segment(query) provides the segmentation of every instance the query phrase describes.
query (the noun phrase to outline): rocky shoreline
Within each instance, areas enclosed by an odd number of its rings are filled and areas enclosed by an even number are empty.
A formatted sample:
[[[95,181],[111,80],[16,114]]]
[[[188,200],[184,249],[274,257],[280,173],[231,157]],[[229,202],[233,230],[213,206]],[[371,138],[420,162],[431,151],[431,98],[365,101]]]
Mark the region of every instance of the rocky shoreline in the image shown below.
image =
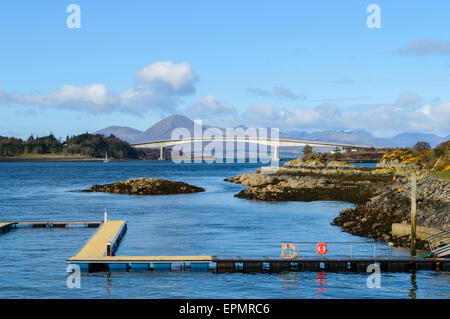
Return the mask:
[[[258,169],[253,173],[249,173],[225,179],[225,181],[241,184],[249,187],[234,196],[242,198],[271,201],[305,201],[328,200],[345,201],[357,204],[363,204],[372,197],[377,195],[380,189],[391,183],[394,176],[391,170],[382,170],[376,171],[369,169],[361,168],[341,162],[322,163],[313,161],[301,162],[294,160],[287,163],[274,172],[264,168]]]
[[[362,168],[340,162],[331,162],[305,161],[299,159],[289,162],[277,169],[264,168],[258,169],[253,173],[240,175],[226,179],[226,181],[249,186],[235,195],[236,197],[256,200],[275,201],[302,201],[331,200],[350,202],[359,205],[355,208],[342,210],[332,223],[345,231],[355,235],[393,242],[398,246],[408,246],[408,238],[399,238],[392,235],[391,228],[393,223],[410,223],[410,188],[408,179],[404,172],[398,171],[394,168]],[[425,173],[418,175],[417,184],[417,225],[441,229],[450,228],[450,181],[441,179]],[[418,241],[418,248],[426,248],[426,242]]]
[[[136,195],[162,195],[183,194],[200,192],[204,192],[205,189],[182,182],[165,180],[156,178],[134,178],[124,181],[119,181],[111,184],[101,185],[95,185],[83,192],[102,192],[123,194]]]
[[[378,194],[365,203],[353,209],[346,209],[340,212],[339,216],[334,219],[333,224],[341,227],[346,231],[355,235],[391,241],[398,246],[408,246],[409,242],[409,236],[399,237],[392,236],[391,228],[393,223],[397,223],[410,224],[410,184],[407,177],[403,177],[387,187]],[[417,225],[444,230],[450,228],[450,182],[447,180],[440,179],[429,174],[420,174],[417,179],[417,213],[416,217],[417,221]],[[427,243],[423,241],[418,241],[418,248],[427,248]]]

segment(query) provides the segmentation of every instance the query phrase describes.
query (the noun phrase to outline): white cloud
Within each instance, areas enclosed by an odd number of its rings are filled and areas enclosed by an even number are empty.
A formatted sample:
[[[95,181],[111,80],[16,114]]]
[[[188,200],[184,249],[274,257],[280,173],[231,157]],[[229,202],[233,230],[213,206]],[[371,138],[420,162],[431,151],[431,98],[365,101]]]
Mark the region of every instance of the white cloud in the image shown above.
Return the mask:
[[[273,90],[273,94],[278,97],[283,98],[287,98],[292,100],[296,100],[300,99],[303,100],[307,98],[302,94],[301,96],[300,96],[294,93],[290,90],[286,88],[282,87],[274,87]]]
[[[400,94],[394,103],[400,107],[418,107],[423,101],[421,97],[417,94],[412,92],[406,92]]]
[[[114,96],[109,92],[104,84],[91,84],[91,85],[80,87],[72,85],[63,85],[60,90],[54,91],[46,95],[29,94],[15,95],[10,95],[10,100],[18,104],[31,105],[38,105],[48,107],[55,107],[85,110],[96,112],[108,111],[111,105],[116,105],[118,102],[117,97]]]
[[[190,64],[185,62],[177,64],[169,61],[162,62],[157,62],[143,68],[136,73],[136,78],[139,83],[146,85],[160,85],[169,87],[172,91],[176,92],[191,93],[195,91],[193,85],[197,78],[196,74],[192,70]]]
[[[247,93],[249,93],[258,96],[267,97],[271,97],[272,95],[272,93],[267,90],[259,88],[249,88],[248,90],[247,88]]]
[[[448,135],[450,132],[449,130],[450,126],[450,102],[443,102],[437,105],[427,104],[420,109],[412,113],[410,117],[408,123],[411,127],[411,130],[414,130],[428,132],[428,131],[432,132],[436,130],[438,132],[442,132],[443,135]]]
[[[242,117],[245,122],[244,124],[248,126],[251,125],[257,125],[264,126],[271,125],[278,122],[282,115],[276,107],[271,104],[262,103],[250,106],[249,106],[242,116]]]
[[[6,103],[9,99],[9,97],[5,92],[1,91],[0,92],[0,104]]]
[[[445,41],[441,39],[435,38],[429,38],[425,39],[419,39],[411,40],[407,47],[400,49],[388,52],[386,53],[391,53],[399,55],[415,55],[420,56],[436,54],[439,55],[450,55],[450,41]]]
[[[232,114],[236,114],[236,109],[232,104],[220,102],[213,94],[209,94],[204,96],[198,101],[194,103],[185,110],[185,113],[190,116],[215,115]]]
[[[361,100],[369,98],[369,96],[355,96],[357,97],[332,98],[320,99],[314,100],[310,100],[310,102],[337,102],[350,101],[354,101]]]
[[[305,127],[309,127],[311,123],[316,123],[319,114],[315,112],[313,108],[292,108],[288,109],[284,108],[280,109],[271,104],[266,104],[262,103],[248,107],[242,116],[247,126],[250,123],[255,126],[267,126],[278,127],[282,129],[300,126]]]
[[[425,115],[430,115],[431,113],[431,106],[429,105],[424,105],[422,109],[418,112],[420,112]]]
[[[277,127],[281,129],[312,130],[337,129],[347,128],[355,130],[367,130],[382,136],[386,136],[402,132],[417,131],[449,135],[450,102],[425,103],[421,97],[413,93],[399,94],[398,99],[392,103],[373,105],[361,105],[358,112],[344,111],[335,104],[324,103],[314,107],[282,108],[278,108],[270,104],[259,104],[251,106],[243,113],[242,118],[247,126],[268,126]]]
[[[264,89],[258,88],[251,88],[247,89],[247,93],[249,93],[257,96],[266,97],[286,98],[292,100],[305,100],[306,98],[305,94],[302,94],[298,95],[293,92],[289,89],[282,87],[274,87],[271,93],[270,91]]]
[[[81,87],[69,84],[65,84],[58,90],[45,94],[18,94],[10,95],[0,92],[0,103],[14,103],[24,105],[34,105],[48,107],[81,110],[97,113],[117,111],[142,114],[151,109],[169,112],[175,111],[180,97],[191,94],[195,91],[194,85],[197,77],[188,63],[156,62],[138,71],[136,75],[136,85],[118,95],[107,88],[105,84],[96,83]]]
[[[214,94],[210,94],[204,96],[198,101],[192,104],[183,111],[189,117],[193,119],[201,119],[207,124],[215,125],[223,127],[227,127],[232,126],[237,123],[237,111],[233,104],[219,101]]]

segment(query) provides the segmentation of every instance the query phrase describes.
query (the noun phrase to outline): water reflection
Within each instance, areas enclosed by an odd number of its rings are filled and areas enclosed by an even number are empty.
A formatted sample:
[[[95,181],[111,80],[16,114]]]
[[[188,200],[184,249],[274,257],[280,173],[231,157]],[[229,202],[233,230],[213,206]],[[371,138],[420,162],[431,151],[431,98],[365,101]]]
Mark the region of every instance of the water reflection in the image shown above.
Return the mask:
[[[295,288],[296,286],[297,276],[297,272],[282,272],[281,277],[282,283],[283,281],[282,287],[285,288]]]
[[[316,289],[316,293],[317,293],[315,298],[318,299],[323,298],[323,296],[322,296],[327,290],[326,282],[327,278],[327,276],[326,272],[317,272],[316,275],[316,282],[317,286]]]
[[[416,292],[418,288],[416,280],[416,273],[414,272],[412,272],[410,277],[411,279],[411,283],[412,287],[409,292],[408,295],[410,298],[411,299],[416,299]]]
[[[112,273],[108,272],[106,274],[106,294],[109,296],[111,296],[112,292],[112,281],[111,274]]]

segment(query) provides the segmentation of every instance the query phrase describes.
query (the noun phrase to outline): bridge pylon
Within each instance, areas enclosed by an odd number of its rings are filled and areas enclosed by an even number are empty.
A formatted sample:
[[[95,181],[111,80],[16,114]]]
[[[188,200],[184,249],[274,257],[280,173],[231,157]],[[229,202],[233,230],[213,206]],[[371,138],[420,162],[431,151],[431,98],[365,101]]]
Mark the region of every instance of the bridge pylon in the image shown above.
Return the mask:
[[[273,145],[272,156],[272,161],[276,162],[280,161],[279,149],[279,145]]]
[[[161,146],[160,149],[160,155],[158,160],[163,161],[165,161],[166,160],[164,156],[164,147]]]

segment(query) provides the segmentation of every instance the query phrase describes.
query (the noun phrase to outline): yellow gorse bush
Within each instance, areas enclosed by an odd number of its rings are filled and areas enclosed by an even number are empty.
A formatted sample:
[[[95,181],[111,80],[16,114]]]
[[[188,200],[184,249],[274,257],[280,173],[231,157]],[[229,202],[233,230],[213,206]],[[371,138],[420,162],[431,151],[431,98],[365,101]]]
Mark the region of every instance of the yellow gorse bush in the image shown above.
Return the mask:
[[[390,152],[383,155],[382,159],[389,160],[397,160],[403,163],[408,164],[412,163],[417,164],[418,162],[418,158],[414,156],[410,150],[395,150]]]

